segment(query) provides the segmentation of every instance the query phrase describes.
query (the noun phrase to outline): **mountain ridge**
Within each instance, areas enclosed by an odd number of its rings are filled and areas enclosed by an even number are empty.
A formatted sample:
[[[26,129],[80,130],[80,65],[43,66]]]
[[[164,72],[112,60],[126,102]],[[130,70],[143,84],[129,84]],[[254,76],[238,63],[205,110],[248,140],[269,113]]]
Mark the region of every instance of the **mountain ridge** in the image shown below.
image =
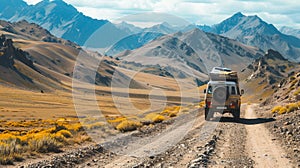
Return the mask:
[[[272,49],[278,51],[286,58],[293,61],[300,62],[300,58],[298,54],[296,54],[300,52],[300,40],[296,37],[287,35],[280,32],[273,24],[269,24],[264,21],[256,15],[252,16],[246,16],[239,12],[237,13],[218,24],[211,26],[211,29],[205,29],[209,32],[222,35],[236,40],[245,44],[261,48],[265,51]]]

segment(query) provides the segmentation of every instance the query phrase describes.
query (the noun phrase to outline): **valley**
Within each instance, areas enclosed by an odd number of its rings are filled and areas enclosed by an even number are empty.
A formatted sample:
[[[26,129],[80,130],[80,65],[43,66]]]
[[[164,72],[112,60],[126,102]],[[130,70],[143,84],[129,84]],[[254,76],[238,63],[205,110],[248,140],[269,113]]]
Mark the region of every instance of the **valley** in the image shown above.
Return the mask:
[[[26,167],[30,168],[43,167],[57,168],[64,167],[147,168],[167,168],[234,167],[300,167],[300,56],[300,42],[298,29],[286,26],[279,28],[256,15],[237,12],[220,22],[210,25],[200,25],[196,23],[190,23],[179,17],[161,13],[135,14],[119,22],[103,19],[95,19],[84,14],[83,9],[62,0],[42,0],[34,4],[30,4],[22,0],[2,0],[0,7],[0,167]],[[215,66],[225,73],[235,71],[239,78],[213,81],[210,73]],[[211,118],[207,116],[207,110],[218,104],[216,96],[224,96],[228,104],[218,105]],[[216,112],[220,110],[231,110],[240,111],[240,118],[227,113],[222,115]],[[139,27],[134,20],[139,21],[151,18],[151,26]],[[217,89],[223,85],[224,92],[217,94]],[[214,89],[210,88],[210,82],[217,82]],[[168,18],[161,23],[160,18]],[[211,100],[206,98],[211,94]],[[105,11],[103,16],[110,12]],[[217,77],[222,78],[222,73]]]

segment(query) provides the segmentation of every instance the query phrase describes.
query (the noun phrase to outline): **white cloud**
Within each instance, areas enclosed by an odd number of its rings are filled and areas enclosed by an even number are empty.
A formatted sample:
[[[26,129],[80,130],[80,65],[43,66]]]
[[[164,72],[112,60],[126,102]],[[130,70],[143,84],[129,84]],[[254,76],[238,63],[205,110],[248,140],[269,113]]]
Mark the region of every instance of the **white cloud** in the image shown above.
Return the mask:
[[[96,0],[65,0],[66,2],[71,4],[86,15],[90,16],[94,18],[102,19],[115,20],[130,14],[145,12],[163,12],[181,17],[191,22],[202,24],[209,24],[207,25],[215,24],[229,17],[233,14],[239,11],[247,15],[257,15],[269,23],[271,23],[278,27],[284,25],[299,28],[300,23],[300,13],[298,12],[300,8],[300,4],[298,0],[291,0],[287,1],[277,0],[264,1],[258,0],[188,0]],[[24,0],[31,4],[33,4],[41,0]]]
[[[27,2],[29,4],[35,4],[41,1],[42,0],[25,0],[25,2]]]

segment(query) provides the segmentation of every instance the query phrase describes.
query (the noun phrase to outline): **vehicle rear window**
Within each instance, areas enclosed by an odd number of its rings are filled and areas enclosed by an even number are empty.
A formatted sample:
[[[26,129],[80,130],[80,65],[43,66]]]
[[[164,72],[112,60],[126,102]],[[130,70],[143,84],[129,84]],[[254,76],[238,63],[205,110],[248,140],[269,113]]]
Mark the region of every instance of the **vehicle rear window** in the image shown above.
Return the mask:
[[[236,89],[233,85],[231,88],[231,93],[232,95],[236,95]]]

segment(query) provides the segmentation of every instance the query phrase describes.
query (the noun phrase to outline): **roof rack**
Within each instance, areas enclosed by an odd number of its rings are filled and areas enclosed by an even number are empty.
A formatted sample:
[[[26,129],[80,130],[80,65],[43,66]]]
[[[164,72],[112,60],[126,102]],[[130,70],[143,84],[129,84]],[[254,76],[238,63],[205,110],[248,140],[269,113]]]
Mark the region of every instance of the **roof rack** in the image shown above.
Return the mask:
[[[236,71],[232,71],[232,70],[228,68],[214,67],[210,73],[209,72],[210,80],[213,81],[232,81],[238,83],[238,76]]]

